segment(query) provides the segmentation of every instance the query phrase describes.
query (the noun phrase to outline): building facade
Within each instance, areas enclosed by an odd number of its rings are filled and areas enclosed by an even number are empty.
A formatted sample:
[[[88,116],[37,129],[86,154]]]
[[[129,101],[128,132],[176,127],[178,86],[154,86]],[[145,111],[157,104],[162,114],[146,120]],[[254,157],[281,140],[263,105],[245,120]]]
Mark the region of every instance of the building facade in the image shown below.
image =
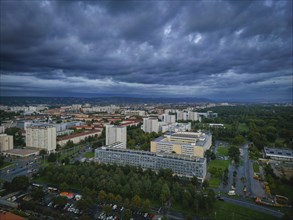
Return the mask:
[[[157,118],[153,118],[149,117],[151,118],[143,118],[143,121],[142,130],[147,133],[155,132],[158,133],[159,131],[159,123]]]
[[[174,133],[170,133],[160,137],[152,141],[151,142],[151,152],[156,152],[173,153],[191,156],[194,156],[203,158],[204,156],[205,151],[209,149],[211,147],[212,143],[212,136],[211,134],[207,134],[200,132],[178,132]]]
[[[39,125],[31,126],[27,127],[26,132],[26,146],[29,147],[35,148],[44,149],[49,152],[54,152],[56,148],[56,127],[50,125],[44,124],[46,125]]]
[[[11,135],[4,134],[0,134],[0,152],[1,152],[13,149],[13,136]]]
[[[275,148],[265,147],[264,149],[265,157],[268,158],[275,160],[286,161],[293,161],[293,150],[291,149],[285,149]]]
[[[125,149],[127,145],[127,128],[128,127],[124,126],[106,125],[106,145],[112,144],[118,142],[122,142]]]
[[[101,135],[101,131],[99,130],[92,130],[90,131],[84,132],[82,133],[72,134],[64,137],[58,138],[57,144],[58,144],[62,147],[66,145],[68,141],[72,141],[74,144],[78,144],[80,141],[84,140],[89,137],[97,137]]]
[[[96,162],[109,164],[126,165],[140,167],[144,169],[148,169],[149,168],[153,170],[158,171],[161,169],[171,169],[175,175],[182,176],[191,177],[195,176],[202,181],[203,181],[206,175],[206,159],[204,158],[193,157],[181,155],[161,153],[156,153],[144,151],[131,150],[125,149],[121,149],[114,147],[109,147],[105,147],[97,148],[95,151],[95,158]]]

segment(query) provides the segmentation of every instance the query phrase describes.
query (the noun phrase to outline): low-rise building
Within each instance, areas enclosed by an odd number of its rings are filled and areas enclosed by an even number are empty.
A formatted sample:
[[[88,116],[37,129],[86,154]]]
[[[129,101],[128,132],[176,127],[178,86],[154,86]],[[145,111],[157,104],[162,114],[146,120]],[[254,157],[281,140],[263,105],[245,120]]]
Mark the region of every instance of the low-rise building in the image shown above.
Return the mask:
[[[265,147],[264,149],[265,157],[268,158],[276,160],[287,161],[293,161],[293,150],[291,149],[285,149],[275,148]]]
[[[118,148],[114,146],[107,146],[105,147],[97,148],[95,151],[95,158],[96,162],[109,164],[126,165],[140,167],[144,169],[151,169],[157,171],[161,169],[171,169],[175,175],[182,176],[191,177],[195,176],[202,181],[204,180],[206,173],[206,159],[192,156],[179,155],[175,154],[159,153],[150,152],[125,149]]]
[[[199,157],[203,158],[204,156],[205,151],[209,149],[211,147],[212,141],[212,135],[208,133],[196,132],[178,132],[174,133],[169,133],[156,139],[152,141],[151,142],[151,152],[158,152],[173,153]]]
[[[101,135],[101,131],[99,130],[94,130],[85,132],[82,133],[72,134],[64,137],[58,138],[57,145],[58,143],[61,147],[66,145],[68,141],[72,141],[75,144],[79,143],[80,141],[84,140],[88,137],[97,136],[97,137]]]

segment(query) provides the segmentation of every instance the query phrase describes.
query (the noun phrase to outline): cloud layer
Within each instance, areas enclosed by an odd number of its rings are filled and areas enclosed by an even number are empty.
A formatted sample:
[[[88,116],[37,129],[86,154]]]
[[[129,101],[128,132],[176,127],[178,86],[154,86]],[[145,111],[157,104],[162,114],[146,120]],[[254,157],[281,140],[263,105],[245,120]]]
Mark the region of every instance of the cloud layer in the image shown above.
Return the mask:
[[[1,43],[1,95],[79,96],[81,94],[91,96],[105,94],[159,97],[203,97],[224,100],[252,100],[267,101],[292,100],[292,1],[196,1],[192,2],[162,1],[129,1],[125,2],[113,1],[1,1],[0,37]]]

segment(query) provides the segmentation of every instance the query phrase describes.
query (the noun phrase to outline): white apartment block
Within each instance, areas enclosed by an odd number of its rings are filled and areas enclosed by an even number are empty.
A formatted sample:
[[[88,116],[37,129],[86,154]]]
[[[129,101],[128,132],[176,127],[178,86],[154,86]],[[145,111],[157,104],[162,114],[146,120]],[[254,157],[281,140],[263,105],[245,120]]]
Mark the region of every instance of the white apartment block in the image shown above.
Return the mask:
[[[197,112],[189,111],[188,114],[188,120],[194,121],[198,121],[198,113]]]
[[[4,133],[5,132],[5,128],[2,124],[0,127],[0,134]]]
[[[146,114],[146,112],[142,110],[125,110],[124,113],[124,115],[133,116],[145,116]]]
[[[13,136],[11,135],[4,134],[0,134],[0,152],[1,152],[13,149]]]
[[[172,132],[180,132],[191,131],[191,125],[190,121],[189,123],[172,123],[168,124],[164,123],[160,122],[162,123],[159,123],[159,131],[163,132],[161,133],[169,132],[167,131]]]
[[[177,120],[184,120],[184,121],[188,120],[188,113],[186,112],[177,110],[176,112],[177,116]]]
[[[162,117],[163,122],[166,123],[175,123],[176,121],[176,116],[175,115],[163,114]]]
[[[33,126],[27,127],[26,132],[26,146],[29,147],[43,149],[47,150],[49,152],[55,151],[56,147],[56,127],[49,125],[35,125],[37,126]]]
[[[127,144],[127,128],[128,127],[124,126],[106,125],[106,145],[114,144],[114,143],[118,142],[122,142],[123,144],[123,148],[125,148],[126,150]]]
[[[147,133],[155,132],[158,133],[159,131],[159,123],[157,118],[143,118],[143,121],[142,130]]]

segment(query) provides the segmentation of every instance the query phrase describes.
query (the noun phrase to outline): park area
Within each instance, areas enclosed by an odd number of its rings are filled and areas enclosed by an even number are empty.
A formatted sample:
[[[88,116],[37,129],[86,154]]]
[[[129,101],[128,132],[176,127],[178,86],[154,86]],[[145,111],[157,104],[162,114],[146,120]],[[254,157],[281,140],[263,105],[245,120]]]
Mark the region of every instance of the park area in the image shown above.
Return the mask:
[[[215,204],[214,218],[216,220],[225,220],[229,219],[246,220],[252,220],[250,219],[259,220],[264,220],[262,219],[271,220],[276,219],[276,218],[270,215],[260,212],[244,207],[236,205],[221,201],[217,201]]]
[[[226,147],[218,147],[217,152],[217,156],[228,156],[228,149],[230,148]]]
[[[211,175],[211,177],[209,181],[209,187],[213,188],[217,188],[220,186],[221,182],[221,178],[223,173],[226,168],[228,168],[231,161],[229,160],[213,160],[209,163],[208,170],[208,171]]]

